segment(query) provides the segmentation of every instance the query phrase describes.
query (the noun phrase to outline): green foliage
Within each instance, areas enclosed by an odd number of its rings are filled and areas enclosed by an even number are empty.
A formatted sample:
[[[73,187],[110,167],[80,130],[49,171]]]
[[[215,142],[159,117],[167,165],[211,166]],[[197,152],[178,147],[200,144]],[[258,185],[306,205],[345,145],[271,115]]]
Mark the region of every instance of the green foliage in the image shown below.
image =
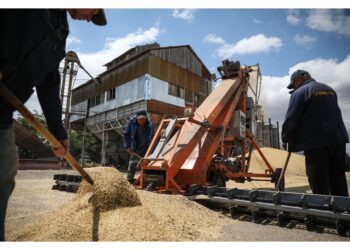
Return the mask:
[[[101,141],[96,137],[89,131],[86,131],[85,140],[85,159],[89,159],[95,162],[101,162]],[[83,139],[83,131],[79,130],[71,130],[70,134],[67,130],[70,141],[70,152],[77,160],[81,158]],[[29,130],[32,135],[36,137],[40,140],[45,144],[51,147],[49,142],[29,124],[27,120],[20,115],[19,115],[16,121],[23,126]],[[18,146],[19,157],[25,159],[31,159],[35,158],[31,152],[20,146]],[[44,116],[39,114],[35,109],[33,115],[46,127],[46,121]]]
[[[45,144],[49,146],[50,146],[50,144],[40,133],[36,131],[36,129],[32,127],[29,123],[23,116],[19,114],[16,120],[17,122],[27,129],[30,133],[41,141]],[[35,157],[32,153],[23,147],[22,146],[18,146],[18,150],[19,158],[24,159],[34,159]],[[36,119],[38,119],[45,127],[46,125],[46,121],[44,116],[39,114],[38,111],[34,110],[33,115]]]
[[[88,158],[94,162],[100,162],[101,160],[101,141],[89,131],[86,131],[85,140],[85,146],[84,158],[86,159]],[[83,140],[83,131],[79,130],[71,130],[70,137],[70,147],[72,155],[77,159],[81,159]]]

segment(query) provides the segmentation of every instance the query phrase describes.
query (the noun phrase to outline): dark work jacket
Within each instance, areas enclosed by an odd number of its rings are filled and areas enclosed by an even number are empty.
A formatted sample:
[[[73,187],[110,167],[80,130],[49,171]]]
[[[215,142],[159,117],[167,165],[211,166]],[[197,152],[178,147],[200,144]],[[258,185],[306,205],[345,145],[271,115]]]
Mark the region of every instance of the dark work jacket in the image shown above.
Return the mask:
[[[3,75],[3,82],[24,104],[33,93],[33,88],[36,88],[39,101],[46,119],[49,129],[57,139],[62,140],[68,138],[62,124],[62,112],[61,103],[59,98],[60,80],[60,76],[58,70],[60,61],[65,57],[65,45],[68,34],[68,25],[66,11],[60,10],[48,10],[44,9],[34,10],[27,9],[27,10],[18,9],[14,10],[2,9],[0,12],[0,69]],[[12,123],[12,118],[14,109],[8,104],[4,100],[0,99],[0,128],[8,128]]]
[[[149,119],[146,122],[145,126],[145,130],[142,134],[139,142],[136,141],[137,126],[138,126],[136,118],[136,115],[129,120],[129,121],[127,125],[124,130],[124,145],[125,149],[130,148],[141,156],[144,156],[151,142],[154,135],[154,127],[152,123]],[[139,153],[137,149],[141,147],[141,144],[143,149],[141,152],[140,151]]]
[[[294,152],[302,151],[310,149],[342,144],[349,142],[348,134],[343,121],[340,109],[338,105],[336,92],[330,87],[328,85],[317,82],[312,79],[307,81],[304,85],[292,92],[287,113],[282,128],[282,140],[284,143],[291,142],[289,146],[289,151]]]

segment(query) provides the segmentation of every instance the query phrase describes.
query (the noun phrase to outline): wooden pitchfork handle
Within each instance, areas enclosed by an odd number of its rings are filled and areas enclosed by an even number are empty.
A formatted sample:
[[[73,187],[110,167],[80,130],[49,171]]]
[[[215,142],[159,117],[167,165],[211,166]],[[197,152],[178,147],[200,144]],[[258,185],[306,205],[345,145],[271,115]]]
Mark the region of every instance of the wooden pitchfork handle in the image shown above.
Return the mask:
[[[21,102],[11,91],[9,91],[7,87],[0,81],[0,96],[2,97],[16,109],[17,109],[28,122],[44,137],[49,141],[54,148],[59,148],[63,147],[59,141],[36,119],[33,115]],[[83,178],[85,180],[93,186],[94,182],[88,174],[79,164],[71,154],[68,150],[64,157],[71,167],[77,170]]]
[[[276,191],[278,191],[279,187],[280,187],[286,171],[291,155],[291,152],[288,152],[284,167],[283,168],[278,180],[276,187]]]

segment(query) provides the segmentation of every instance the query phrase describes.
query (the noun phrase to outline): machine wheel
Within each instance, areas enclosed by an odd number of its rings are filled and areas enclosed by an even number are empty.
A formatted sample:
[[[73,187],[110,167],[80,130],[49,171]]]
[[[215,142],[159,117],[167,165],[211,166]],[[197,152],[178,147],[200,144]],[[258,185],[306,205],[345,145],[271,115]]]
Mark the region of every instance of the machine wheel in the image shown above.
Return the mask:
[[[275,190],[277,187],[278,181],[280,177],[280,176],[282,173],[282,168],[276,168],[275,171],[275,173],[273,177],[273,181],[275,185]],[[281,181],[280,186],[278,189],[278,191],[284,191],[285,189],[285,178],[283,177]]]
[[[211,173],[210,179],[209,179],[212,184],[213,185],[217,185],[219,187],[226,187],[226,179],[224,174],[222,173],[216,172],[212,172],[214,173]]]
[[[279,223],[277,223],[279,227],[286,227],[287,223],[288,225],[288,220],[286,218],[285,214],[282,212],[280,212],[277,216],[277,222]]]
[[[257,211],[253,211],[252,214],[252,221],[257,224],[260,222],[261,216],[259,212]]]
[[[347,236],[347,234],[348,228],[344,225],[342,221],[338,220],[336,223],[336,227],[338,235],[342,236],[344,236],[342,237]]]

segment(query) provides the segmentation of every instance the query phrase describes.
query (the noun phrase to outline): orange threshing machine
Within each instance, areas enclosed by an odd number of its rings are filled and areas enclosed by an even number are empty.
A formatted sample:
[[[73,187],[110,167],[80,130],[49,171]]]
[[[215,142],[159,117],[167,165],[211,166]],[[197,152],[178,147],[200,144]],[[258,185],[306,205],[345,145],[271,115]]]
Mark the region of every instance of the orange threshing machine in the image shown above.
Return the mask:
[[[222,81],[215,89],[194,112],[190,117],[171,119],[163,119],[160,124],[145,156],[140,162],[140,176],[135,183],[136,187],[149,189],[160,192],[179,193],[185,193],[187,188],[194,184],[201,185],[216,185],[224,187],[229,179],[239,182],[258,180],[265,180],[277,183],[281,171],[274,171],[260,150],[248,128],[242,137],[233,136],[230,132],[234,115],[236,111],[246,112],[245,100],[249,85],[249,73],[253,70],[249,67],[241,67],[239,61],[235,62],[224,60],[223,65],[218,68]],[[250,159],[253,148],[256,148],[267,166],[263,173],[253,173],[249,172]]]

